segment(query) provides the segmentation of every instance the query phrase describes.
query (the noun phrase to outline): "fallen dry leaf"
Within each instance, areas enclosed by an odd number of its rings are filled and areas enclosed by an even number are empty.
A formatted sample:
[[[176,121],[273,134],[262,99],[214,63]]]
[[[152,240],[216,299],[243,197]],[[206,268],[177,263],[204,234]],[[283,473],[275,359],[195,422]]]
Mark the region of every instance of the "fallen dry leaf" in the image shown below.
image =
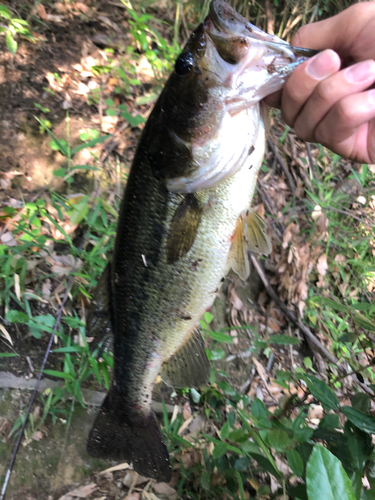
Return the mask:
[[[69,500],[72,498],[86,498],[90,495],[98,488],[96,484],[95,483],[91,483],[89,484],[76,489],[72,490],[61,497],[60,496],[59,500]]]
[[[170,486],[166,483],[164,482],[160,482],[162,483],[154,483],[152,486],[153,490],[159,495],[166,500],[176,500],[177,498],[177,491]]]
[[[123,480],[123,484],[129,488],[132,487],[145,483],[149,479],[145,477],[140,475],[135,471],[133,470],[128,470],[125,475],[125,476]]]
[[[192,414],[191,408],[189,402],[186,402],[183,406],[183,416],[184,420],[186,420],[190,418]]]
[[[43,437],[43,435],[41,431],[37,431],[32,435],[32,439],[35,441],[38,441],[42,439]]]
[[[141,500],[142,494],[141,492],[134,492],[124,497],[124,499],[122,500]]]
[[[10,335],[3,325],[0,324],[0,330],[5,338],[6,338],[11,345],[13,345],[13,343]]]

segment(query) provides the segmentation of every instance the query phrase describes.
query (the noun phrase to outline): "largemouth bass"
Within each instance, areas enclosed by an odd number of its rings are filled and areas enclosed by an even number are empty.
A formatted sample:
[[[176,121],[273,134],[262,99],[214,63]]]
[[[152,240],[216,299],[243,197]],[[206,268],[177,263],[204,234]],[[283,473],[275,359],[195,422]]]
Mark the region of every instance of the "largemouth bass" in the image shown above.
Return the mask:
[[[112,330],[114,334],[114,373],[111,388],[101,407],[89,436],[87,450],[91,456],[131,461],[136,471],[145,476],[168,482],[171,477],[169,455],[151,406],[152,389],[159,373],[167,383],[179,387],[198,387],[207,381],[209,366],[198,324],[202,315],[212,304],[222,282],[230,267],[245,280],[249,274],[248,250],[269,254],[270,244],[263,221],[250,210],[258,172],[264,155],[266,116],[260,102],[263,97],[281,88],[289,73],[312,52],[295,48],[275,36],[268,35],[249,23],[222,0],[213,0],[207,19],[196,28],[176,61],[174,69],[144,128],[127,183],[120,213],[113,258],[99,283],[88,320],[89,335],[96,335]]]

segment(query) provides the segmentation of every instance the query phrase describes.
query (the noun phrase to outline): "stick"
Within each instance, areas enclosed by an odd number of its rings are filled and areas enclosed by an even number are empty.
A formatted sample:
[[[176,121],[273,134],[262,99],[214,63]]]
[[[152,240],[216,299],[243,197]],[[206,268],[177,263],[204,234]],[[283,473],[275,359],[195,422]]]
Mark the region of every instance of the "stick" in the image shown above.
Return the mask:
[[[329,352],[320,342],[312,332],[300,321],[296,317],[280,299],[275,292],[269,282],[260,264],[253,254],[250,254],[250,258],[260,277],[269,295],[283,311],[286,316],[296,325],[306,338],[309,341],[315,346],[317,350],[333,364],[343,373],[355,376],[349,372],[341,365],[339,363],[336,357]],[[374,395],[373,391],[367,386],[356,379],[356,383],[368,394],[373,397]]]
[[[274,154],[286,177],[286,180],[293,196],[295,195],[296,187],[296,186],[293,179],[291,174],[284,161],[280,155],[277,149],[270,138],[268,138],[267,141],[268,146],[270,147]]]

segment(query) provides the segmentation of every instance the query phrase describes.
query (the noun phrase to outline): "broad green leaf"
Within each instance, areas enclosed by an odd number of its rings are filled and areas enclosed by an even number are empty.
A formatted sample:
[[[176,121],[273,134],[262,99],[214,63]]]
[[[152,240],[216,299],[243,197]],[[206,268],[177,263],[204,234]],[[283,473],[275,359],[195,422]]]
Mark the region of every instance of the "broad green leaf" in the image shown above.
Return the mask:
[[[307,496],[309,500],[356,500],[351,482],[340,461],[334,455],[321,445],[315,445],[307,464],[306,473]]]
[[[365,413],[368,413],[370,409],[371,405],[371,397],[367,394],[363,394],[365,393],[357,392],[351,399],[352,407]]]
[[[294,449],[292,449],[287,452],[287,457],[288,463],[294,474],[298,477],[302,477],[304,472],[304,465],[301,457],[298,451]]]
[[[290,440],[288,434],[284,431],[280,429],[272,429],[272,430],[268,432],[267,437],[268,442],[271,448],[275,450],[276,451],[282,452],[286,450],[287,446],[290,444]]]
[[[0,353],[0,359],[1,357],[5,358],[10,357],[16,357],[20,355],[16,353]]]
[[[230,431],[230,426],[228,420],[223,426],[221,429],[220,434],[220,436],[223,441],[227,439],[229,435]]]
[[[226,453],[227,449],[227,445],[224,443],[220,443],[216,445],[213,451],[212,455],[214,459],[217,459],[221,457]]]
[[[297,338],[286,335],[282,335],[276,334],[278,335],[273,335],[269,338],[269,342],[272,344],[287,345],[299,344],[300,342],[301,341]]]
[[[206,354],[209,360],[215,361],[216,360],[221,360],[225,355],[225,351],[222,349],[211,349],[213,350],[206,349]]]
[[[348,419],[351,422],[356,426],[363,431],[368,433],[375,434],[375,418],[361,411],[351,407],[347,406],[343,406],[340,408],[342,412]]]
[[[322,403],[323,407],[327,410],[337,410],[338,404],[338,399],[336,395],[330,387],[323,381],[312,375],[306,375],[302,377],[311,393]]]
[[[6,317],[6,320],[12,323],[28,323],[30,319],[28,315],[28,314],[25,313],[21,311],[15,310],[9,310],[6,314],[5,319]]]

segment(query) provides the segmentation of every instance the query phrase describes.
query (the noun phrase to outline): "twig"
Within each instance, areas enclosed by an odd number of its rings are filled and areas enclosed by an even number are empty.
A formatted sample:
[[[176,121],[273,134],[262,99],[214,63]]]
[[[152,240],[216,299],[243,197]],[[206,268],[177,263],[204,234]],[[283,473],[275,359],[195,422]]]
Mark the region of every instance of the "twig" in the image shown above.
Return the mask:
[[[257,188],[258,186],[258,191],[263,202],[268,212],[276,217],[277,217],[277,212],[276,214],[271,200],[269,198],[265,188],[261,180],[259,179],[258,178]],[[277,219],[273,220],[275,230],[279,238],[282,239],[282,235],[284,234],[285,230],[284,226],[283,226],[282,222],[278,221]]]
[[[36,381],[34,389],[32,393],[23,423],[15,446],[12,455],[11,460],[6,475],[0,495],[0,500],[4,500],[11,473],[13,469],[18,451],[24,432],[36,394],[38,391],[42,376],[55,335],[60,323],[64,306],[69,294],[72,282],[74,277],[73,274],[76,268],[78,261],[78,256],[75,260],[69,279],[63,299],[58,312],[53,330],[50,337],[49,341],[43,360],[41,368]]]
[[[306,149],[309,162],[310,172],[310,177],[314,179],[315,181],[317,180],[315,172],[315,169],[316,165],[312,157],[310,143],[305,141]]]
[[[296,317],[287,307],[276,294],[269,282],[260,264],[254,255],[250,254],[250,258],[260,277],[269,295],[283,311],[286,316],[293,322],[310,342],[315,346],[317,350],[333,364],[343,373],[355,376],[349,372],[341,365],[339,363],[335,356],[330,353],[320,342],[312,332],[300,321]],[[373,397],[374,393],[370,388],[356,379],[356,381],[366,393]]]
[[[286,180],[291,191],[293,196],[294,196],[296,190],[296,186],[289,170],[284,161],[280,155],[276,147],[270,138],[268,138],[267,141],[268,146],[270,147],[274,154],[285,175],[286,179]]]

